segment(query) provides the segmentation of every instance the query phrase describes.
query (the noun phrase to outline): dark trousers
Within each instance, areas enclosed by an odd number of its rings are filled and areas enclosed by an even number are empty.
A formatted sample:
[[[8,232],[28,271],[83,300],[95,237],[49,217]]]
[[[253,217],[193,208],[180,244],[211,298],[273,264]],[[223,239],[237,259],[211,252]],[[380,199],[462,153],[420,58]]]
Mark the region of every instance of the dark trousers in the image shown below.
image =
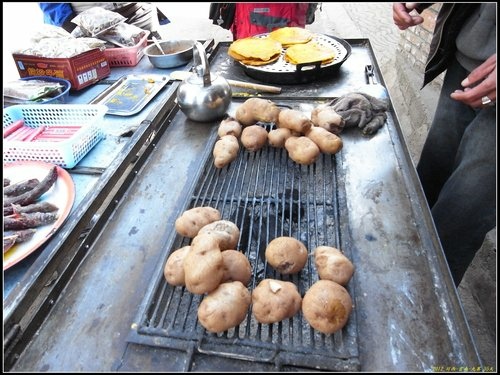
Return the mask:
[[[496,106],[476,110],[450,98],[450,94],[461,87],[460,83],[469,73],[455,60],[447,70],[434,119],[422,151],[417,170],[432,213],[433,219],[455,283],[458,286],[466,270],[483,241],[485,236],[496,224]]]

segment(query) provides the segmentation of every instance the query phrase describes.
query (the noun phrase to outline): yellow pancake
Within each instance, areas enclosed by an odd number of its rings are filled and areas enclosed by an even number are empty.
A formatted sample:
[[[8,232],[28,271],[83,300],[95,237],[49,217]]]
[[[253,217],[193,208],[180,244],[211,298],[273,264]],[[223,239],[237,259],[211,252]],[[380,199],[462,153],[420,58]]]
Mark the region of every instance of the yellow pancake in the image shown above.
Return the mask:
[[[267,38],[259,38],[249,37],[234,41],[230,46],[227,53],[232,57],[238,60],[246,59],[249,60],[257,60],[261,62],[268,63],[275,58],[282,52],[282,47],[280,43],[273,39]]]
[[[286,61],[292,64],[299,64],[310,63],[319,61],[323,64],[329,63],[333,61],[335,57],[335,51],[328,47],[318,44],[314,42],[308,42],[310,43],[293,45],[287,49],[284,57],[285,61]]]
[[[313,37],[314,34],[308,30],[298,27],[285,27],[283,28],[277,29],[269,33],[269,37],[281,43],[285,47],[297,44],[301,44],[309,42]]]
[[[265,65],[277,61],[280,55],[279,54],[266,61],[259,60],[255,59],[244,59],[239,61],[246,65],[254,65],[252,66]]]

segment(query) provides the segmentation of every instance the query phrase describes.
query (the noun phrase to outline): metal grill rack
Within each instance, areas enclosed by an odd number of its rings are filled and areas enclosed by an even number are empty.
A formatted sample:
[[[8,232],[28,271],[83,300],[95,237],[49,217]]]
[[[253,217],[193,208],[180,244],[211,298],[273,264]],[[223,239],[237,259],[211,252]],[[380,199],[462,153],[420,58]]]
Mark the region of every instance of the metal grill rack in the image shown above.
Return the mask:
[[[264,251],[269,241],[279,236],[290,236],[301,240],[311,253],[317,246],[327,245],[339,248],[350,258],[350,253],[347,229],[342,226],[342,211],[345,207],[341,180],[338,176],[335,156],[322,154],[316,163],[310,166],[301,166],[291,160],[284,149],[275,149],[269,146],[256,152],[251,153],[241,148],[237,159],[224,169],[215,169],[212,158],[208,158],[186,209],[199,206],[209,206],[217,208],[221,213],[222,219],[232,221],[240,228],[240,237],[237,249],[245,254],[250,261],[253,272],[249,287],[251,292],[263,278],[273,278],[294,282],[302,296],[318,278],[313,259],[310,255],[304,269],[297,275],[281,275],[265,263]],[[221,334],[208,333],[197,321],[197,310],[203,296],[193,294],[183,287],[174,287],[167,284],[163,276],[163,267],[169,254],[175,250],[190,243],[190,239],[176,235],[165,250],[165,259],[159,270],[140,312],[138,321],[128,340],[137,343],[253,361],[276,363],[276,367],[288,365],[335,371],[356,371],[360,369],[355,309],[344,329],[332,335],[324,335],[312,329],[300,312],[292,318],[273,324],[261,324],[256,321],[249,309],[246,319],[238,326]],[[348,284],[347,288],[354,302],[355,298],[352,288]]]

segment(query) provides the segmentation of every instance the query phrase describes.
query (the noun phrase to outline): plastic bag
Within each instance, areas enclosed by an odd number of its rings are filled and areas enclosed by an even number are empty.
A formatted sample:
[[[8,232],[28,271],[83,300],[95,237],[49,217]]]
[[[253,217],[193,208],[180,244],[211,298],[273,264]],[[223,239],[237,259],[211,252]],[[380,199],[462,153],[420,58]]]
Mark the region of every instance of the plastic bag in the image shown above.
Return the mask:
[[[29,46],[13,51],[15,53],[34,56],[50,58],[70,58],[95,48],[104,49],[105,41],[95,38],[80,38],[68,37],[66,38],[45,38]]]
[[[120,47],[131,47],[136,45],[142,40],[145,35],[149,35],[149,31],[144,30],[134,25],[127,24],[125,23],[121,23],[99,35],[99,38],[105,40],[114,44]]]
[[[60,83],[34,79],[32,80],[20,80],[8,82],[4,84],[3,95],[10,98],[17,99],[17,101],[41,101],[45,98],[52,98],[62,93],[64,86]]]
[[[36,43],[43,39],[50,38],[66,38],[72,35],[62,28],[57,26],[46,24],[42,24],[44,25],[39,26],[35,32],[30,36],[30,43]]]
[[[81,27],[84,31],[88,33],[93,37],[97,36],[107,30],[125,21],[127,19],[118,13],[99,7],[92,7],[79,14],[70,21]]]

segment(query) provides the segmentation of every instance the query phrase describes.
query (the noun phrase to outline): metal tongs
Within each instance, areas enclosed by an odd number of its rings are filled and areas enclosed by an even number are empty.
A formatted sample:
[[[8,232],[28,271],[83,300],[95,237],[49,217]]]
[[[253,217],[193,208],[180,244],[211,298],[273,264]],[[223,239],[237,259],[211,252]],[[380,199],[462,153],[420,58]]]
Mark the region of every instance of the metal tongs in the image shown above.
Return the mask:
[[[374,69],[372,65],[366,65],[365,68],[365,74],[367,82],[367,84],[372,84],[372,85],[376,84],[374,76]]]
[[[388,98],[387,89],[375,80],[375,74],[373,65],[369,64],[365,66],[365,75],[367,84],[359,90],[380,99],[384,100]]]

